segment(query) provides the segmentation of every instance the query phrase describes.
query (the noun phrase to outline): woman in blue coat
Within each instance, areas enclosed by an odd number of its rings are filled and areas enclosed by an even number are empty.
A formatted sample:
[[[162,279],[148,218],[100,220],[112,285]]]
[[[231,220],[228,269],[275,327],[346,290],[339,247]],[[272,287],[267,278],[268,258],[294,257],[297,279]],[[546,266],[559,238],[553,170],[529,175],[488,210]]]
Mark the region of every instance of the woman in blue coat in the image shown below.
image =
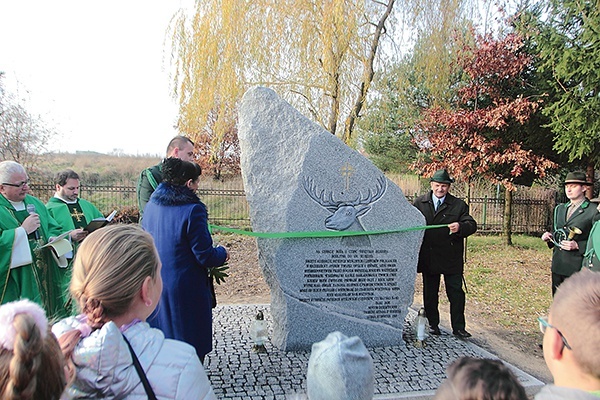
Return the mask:
[[[163,331],[166,337],[181,340],[194,346],[201,361],[212,349],[212,298],[209,282],[209,268],[223,265],[228,259],[227,250],[221,246],[214,247],[208,227],[208,216],[206,207],[196,195],[201,169],[197,164],[175,158],[166,158],[162,165],[163,180],[152,195],[145,209],[142,227],[153,236],[162,264],[162,277],[164,285],[160,303],[155,314],[148,319],[150,325]]]

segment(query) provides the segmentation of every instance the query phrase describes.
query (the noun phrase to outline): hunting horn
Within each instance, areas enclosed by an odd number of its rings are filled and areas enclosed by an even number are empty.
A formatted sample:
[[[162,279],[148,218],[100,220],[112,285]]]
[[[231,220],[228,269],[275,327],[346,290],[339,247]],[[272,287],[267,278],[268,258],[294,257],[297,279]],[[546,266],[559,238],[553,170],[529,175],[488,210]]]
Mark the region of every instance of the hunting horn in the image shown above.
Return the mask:
[[[568,240],[573,240],[573,238],[577,235],[582,234],[582,231],[577,227],[573,226],[568,228],[569,232],[567,241]]]
[[[572,240],[577,235],[583,233],[580,229],[574,226],[566,228],[558,229],[553,233],[551,241],[557,246],[560,246],[560,242],[564,240]],[[568,230],[568,235],[567,233]]]

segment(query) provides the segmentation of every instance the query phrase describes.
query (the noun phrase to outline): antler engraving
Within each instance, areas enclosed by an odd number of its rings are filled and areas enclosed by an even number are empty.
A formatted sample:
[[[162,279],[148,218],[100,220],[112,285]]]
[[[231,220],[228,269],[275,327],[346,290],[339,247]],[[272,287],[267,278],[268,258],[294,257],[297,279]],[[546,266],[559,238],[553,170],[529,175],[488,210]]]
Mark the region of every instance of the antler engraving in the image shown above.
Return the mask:
[[[335,200],[332,193],[326,194],[324,189],[319,191],[313,180],[309,177],[305,177],[303,187],[311,199],[332,213],[325,221],[326,228],[339,231],[350,230],[361,231],[365,230],[360,222],[359,217],[367,213],[371,208],[371,204],[380,199],[383,195],[387,187],[387,182],[385,176],[380,176],[377,180],[375,191],[368,190],[364,197],[360,190],[355,200],[347,201]],[[363,242],[359,245],[365,245],[365,238],[368,246],[370,242],[367,237],[344,237],[345,241],[354,243]]]

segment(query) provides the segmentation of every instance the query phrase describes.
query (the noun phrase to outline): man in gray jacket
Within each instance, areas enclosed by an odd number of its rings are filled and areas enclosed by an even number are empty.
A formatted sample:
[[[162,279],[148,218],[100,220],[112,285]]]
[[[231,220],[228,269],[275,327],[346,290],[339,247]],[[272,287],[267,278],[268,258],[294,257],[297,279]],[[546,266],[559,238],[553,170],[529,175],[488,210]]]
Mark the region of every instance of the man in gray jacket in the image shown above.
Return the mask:
[[[562,399],[591,400],[600,398],[600,273],[584,269],[568,277],[557,289],[547,318],[542,317],[538,318],[541,330],[544,334],[543,345],[544,358],[554,380],[554,384],[547,385],[536,395],[535,400]]]

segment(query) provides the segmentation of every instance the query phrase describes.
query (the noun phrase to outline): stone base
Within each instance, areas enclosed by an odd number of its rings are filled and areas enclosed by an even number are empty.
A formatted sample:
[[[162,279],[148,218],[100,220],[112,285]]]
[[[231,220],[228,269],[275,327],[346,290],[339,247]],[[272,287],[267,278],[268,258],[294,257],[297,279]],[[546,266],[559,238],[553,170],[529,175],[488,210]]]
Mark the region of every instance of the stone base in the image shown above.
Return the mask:
[[[272,320],[269,304],[262,305],[218,306],[214,311],[214,350],[206,357],[205,367],[217,398],[254,399],[306,399],[306,372],[311,351],[285,352],[277,350],[269,341],[266,345],[267,353],[257,353],[252,350],[253,346],[249,334],[249,328],[258,310],[262,310],[271,332]],[[445,376],[445,370],[450,363],[462,356],[469,356],[481,358],[498,358],[470,342],[457,339],[449,332],[442,330],[441,336],[427,338],[425,347],[417,348],[413,345],[414,339],[411,325],[417,313],[411,309],[405,320],[404,336],[395,347],[368,348],[374,361],[376,374],[375,399],[430,399]],[[510,365],[529,395],[535,394],[543,386],[543,382]]]

